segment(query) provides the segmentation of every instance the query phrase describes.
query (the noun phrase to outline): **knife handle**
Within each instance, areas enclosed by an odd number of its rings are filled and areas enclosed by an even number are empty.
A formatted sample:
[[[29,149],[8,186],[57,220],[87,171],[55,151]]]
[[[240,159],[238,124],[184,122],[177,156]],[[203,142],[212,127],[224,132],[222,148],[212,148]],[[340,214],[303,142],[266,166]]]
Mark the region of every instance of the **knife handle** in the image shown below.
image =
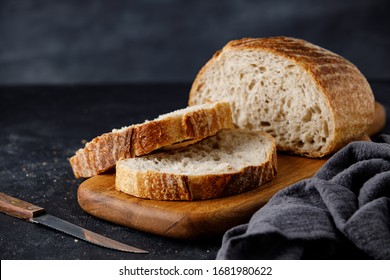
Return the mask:
[[[0,212],[2,212],[6,214],[17,218],[22,219],[28,220],[37,216],[45,213],[44,209],[40,207],[27,202],[23,201],[0,192]]]

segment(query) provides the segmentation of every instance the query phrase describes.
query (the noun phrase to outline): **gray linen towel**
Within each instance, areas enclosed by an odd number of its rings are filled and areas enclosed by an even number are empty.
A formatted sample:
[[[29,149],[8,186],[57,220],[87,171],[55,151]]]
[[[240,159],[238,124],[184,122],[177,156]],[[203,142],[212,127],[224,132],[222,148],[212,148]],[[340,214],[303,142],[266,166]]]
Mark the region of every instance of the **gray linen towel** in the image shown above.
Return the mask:
[[[241,225],[231,229],[225,233],[217,258],[222,259],[390,259],[390,136],[383,135],[374,142],[353,142],[332,156],[324,166],[312,178],[301,181],[280,191],[263,207],[254,214],[248,224]]]

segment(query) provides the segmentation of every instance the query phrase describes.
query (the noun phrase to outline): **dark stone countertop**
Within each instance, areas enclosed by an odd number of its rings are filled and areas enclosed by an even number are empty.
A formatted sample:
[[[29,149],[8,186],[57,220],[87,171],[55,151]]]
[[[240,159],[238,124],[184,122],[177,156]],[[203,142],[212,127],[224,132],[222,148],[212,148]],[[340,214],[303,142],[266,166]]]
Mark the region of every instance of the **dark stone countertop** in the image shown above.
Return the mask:
[[[25,200],[45,208],[47,212],[68,221],[117,240],[149,251],[149,254],[130,254],[99,247],[45,227],[25,222],[0,213],[0,255],[2,260],[7,259],[214,259],[221,243],[221,236],[200,240],[179,240],[155,235],[131,229],[98,219],[83,211],[77,203],[77,189],[82,180],[74,178],[68,160],[78,148],[83,147],[82,140],[89,140],[112,129],[154,118],[161,114],[186,107],[190,84],[151,84],[145,85],[48,86],[14,86],[0,87],[0,192]],[[377,100],[383,104],[390,112],[390,82],[372,80],[371,84]],[[390,128],[388,124],[382,132],[390,135]]]

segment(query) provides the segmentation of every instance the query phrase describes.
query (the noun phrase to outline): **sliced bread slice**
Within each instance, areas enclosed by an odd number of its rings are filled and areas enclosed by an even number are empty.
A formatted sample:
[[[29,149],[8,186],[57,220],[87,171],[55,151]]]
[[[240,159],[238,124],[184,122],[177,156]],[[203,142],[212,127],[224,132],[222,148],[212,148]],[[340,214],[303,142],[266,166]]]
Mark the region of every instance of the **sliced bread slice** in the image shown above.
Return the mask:
[[[274,178],[277,171],[277,160],[275,140],[272,136],[264,132],[258,132],[241,129],[228,129],[219,131],[216,135],[182,149],[156,153],[140,157],[123,160],[118,162],[116,168],[116,189],[137,197],[159,200],[203,200],[227,196],[253,189]]]
[[[84,148],[78,150],[74,156],[69,160],[76,178],[94,176],[114,167],[118,160],[144,155],[163,147],[169,149],[176,148],[192,144],[205,138],[214,135],[221,129],[232,128],[232,122],[230,106],[228,102],[216,102],[218,103],[206,104],[189,107],[166,114],[160,116],[154,120],[135,125],[113,130],[95,138],[86,144]]]
[[[246,38],[229,42],[222,50],[217,52],[200,71],[193,83],[189,98],[189,105],[201,104],[206,102],[227,101],[232,104],[233,121],[238,127],[265,131],[276,137],[277,149],[311,157],[322,157],[335,151],[353,140],[360,139],[372,122],[374,113],[374,97],[368,82],[358,69],[350,62],[336,54],[300,39],[281,37],[271,38]]]

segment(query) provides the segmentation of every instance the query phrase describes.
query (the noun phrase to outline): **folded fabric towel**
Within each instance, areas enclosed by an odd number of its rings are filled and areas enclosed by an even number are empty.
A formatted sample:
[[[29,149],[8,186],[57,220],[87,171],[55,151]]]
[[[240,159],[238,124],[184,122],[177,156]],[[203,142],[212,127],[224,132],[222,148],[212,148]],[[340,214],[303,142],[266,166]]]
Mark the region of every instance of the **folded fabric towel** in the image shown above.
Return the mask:
[[[390,259],[390,136],[383,135],[374,142],[353,142],[331,157],[323,167],[312,178],[301,181],[278,192],[267,204],[254,214],[248,224],[238,226],[226,232],[223,238],[221,247],[217,255],[217,259]]]

